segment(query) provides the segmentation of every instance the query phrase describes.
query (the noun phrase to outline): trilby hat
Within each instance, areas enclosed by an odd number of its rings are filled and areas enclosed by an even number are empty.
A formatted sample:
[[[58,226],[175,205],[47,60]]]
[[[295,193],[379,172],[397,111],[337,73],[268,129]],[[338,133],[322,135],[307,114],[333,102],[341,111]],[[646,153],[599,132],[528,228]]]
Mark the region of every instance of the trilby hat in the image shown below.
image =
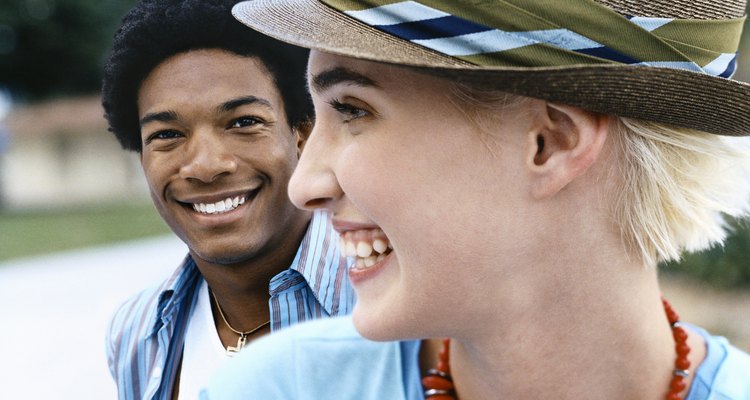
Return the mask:
[[[366,60],[417,67],[426,72],[450,79],[546,100],[564,103],[598,112],[668,124],[724,135],[741,136],[750,135],[750,85],[733,79],[747,0],[332,0],[252,0],[239,3],[233,9],[233,15],[244,24],[279,40],[303,47]]]

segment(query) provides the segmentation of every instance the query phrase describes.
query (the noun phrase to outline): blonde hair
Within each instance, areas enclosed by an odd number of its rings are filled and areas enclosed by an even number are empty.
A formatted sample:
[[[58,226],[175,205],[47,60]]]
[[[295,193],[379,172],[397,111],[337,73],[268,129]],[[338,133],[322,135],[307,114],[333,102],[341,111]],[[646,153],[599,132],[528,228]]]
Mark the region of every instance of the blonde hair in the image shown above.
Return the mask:
[[[750,138],[720,136],[686,128],[679,128],[651,122],[613,116],[608,140],[614,141],[614,152],[619,161],[619,169],[612,170],[614,181],[619,183],[617,200],[612,205],[611,214],[620,230],[623,243],[630,254],[639,255],[646,265],[653,266],[664,261],[679,260],[682,253],[703,250],[723,242],[729,229],[725,217],[746,217],[750,211]],[[494,90],[455,83],[450,98],[474,124],[488,132],[498,116],[510,110],[515,111],[529,99]]]
[[[682,253],[702,250],[723,242],[728,228],[726,217],[746,217],[749,211],[750,189],[750,139],[720,136],[686,128],[681,128],[645,121],[614,117],[610,127],[610,137],[620,158],[619,198],[613,205],[612,213],[622,232],[623,239],[628,248],[639,250],[645,263],[651,266],[663,261],[679,260]]]

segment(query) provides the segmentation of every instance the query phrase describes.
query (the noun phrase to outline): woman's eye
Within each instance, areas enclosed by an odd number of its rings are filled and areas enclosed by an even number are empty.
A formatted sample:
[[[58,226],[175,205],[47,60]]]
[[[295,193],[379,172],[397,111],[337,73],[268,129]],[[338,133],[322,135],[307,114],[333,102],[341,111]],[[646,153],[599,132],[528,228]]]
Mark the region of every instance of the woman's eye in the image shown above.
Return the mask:
[[[370,113],[363,109],[347,103],[343,103],[336,99],[329,101],[332,108],[342,115],[344,117],[344,121],[347,122],[368,116]]]
[[[251,126],[262,123],[263,121],[254,117],[244,116],[237,119],[236,119],[231,123],[230,128],[241,128]]]
[[[147,137],[147,143],[148,143],[154,140],[166,140],[178,138],[182,136],[181,132],[174,130],[162,130],[154,133]]]

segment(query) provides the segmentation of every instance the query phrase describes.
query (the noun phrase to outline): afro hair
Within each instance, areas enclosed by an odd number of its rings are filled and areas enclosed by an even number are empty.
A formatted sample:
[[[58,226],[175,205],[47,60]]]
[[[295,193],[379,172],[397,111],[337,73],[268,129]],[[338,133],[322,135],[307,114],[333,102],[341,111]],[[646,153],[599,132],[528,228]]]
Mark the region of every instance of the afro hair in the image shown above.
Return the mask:
[[[243,25],[232,16],[231,9],[238,0],[143,0],[127,13],[114,37],[113,47],[105,65],[102,89],[102,103],[109,126],[109,131],[113,132],[124,149],[141,152],[142,148],[137,101],[141,84],[152,70],[169,57],[195,49],[222,49],[238,55],[258,58],[271,73],[283,100],[289,125],[294,128],[313,120],[313,110],[309,95],[306,90],[305,73],[308,50],[280,42],[256,32]]]

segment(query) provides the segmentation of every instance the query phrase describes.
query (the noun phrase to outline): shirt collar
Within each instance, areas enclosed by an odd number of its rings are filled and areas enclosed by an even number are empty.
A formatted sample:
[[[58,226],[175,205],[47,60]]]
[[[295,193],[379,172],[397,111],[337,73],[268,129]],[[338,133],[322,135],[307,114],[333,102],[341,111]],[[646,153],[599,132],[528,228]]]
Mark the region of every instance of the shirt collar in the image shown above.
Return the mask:
[[[149,336],[155,335],[161,328],[175,317],[180,310],[180,306],[184,301],[185,296],[190,294],[189,286],[196,286],[200,281],[201,276],[192,257],[188,254],[181,264],[163,285],[158,297],[157,302],[156,312],[154,316],[153,327],[150,332]]]
[[[321,284],[323,276],[336,276],[340,268],[347,268],[347,259],[341,256],[338,244],[339,237],[333,228],[330,215],[326,210],[316,209],[313,213],[310,223],[297,252],[296,256],[289,269],[300,274],[310,288],[321,306],[330,314],[334,311],[332,302],[324,301],[328,296],[331,290],[340,290],[340,288],[331,288],[327,285]],[[272,280],[271,292],[275,291]]]
[[[331,288],[321,283],[323,275],[336,276],[340,268],[347,268],[347,259],[341,256],[338,244],[339,236],[333,229],[330,215],[327,211],[318,209],[314,211],[306,232],[291,265],[288,270],[295,271],[303,278],[320,304],[329,314],[333,313],[334,303],[324,301],[329,290],[340,290],[340,288]],[[164,284],[158,297],[156,313],[149,336],[156,334],[160,329],[177,315],[184,298],[193,292],[189,287],[197,288],[197,284],[201,281],[201,275],[192,257],[187,255],[181,265]],[[280,283],[277,279],[283,272],[270,281],[270,293],[279,290]]]

